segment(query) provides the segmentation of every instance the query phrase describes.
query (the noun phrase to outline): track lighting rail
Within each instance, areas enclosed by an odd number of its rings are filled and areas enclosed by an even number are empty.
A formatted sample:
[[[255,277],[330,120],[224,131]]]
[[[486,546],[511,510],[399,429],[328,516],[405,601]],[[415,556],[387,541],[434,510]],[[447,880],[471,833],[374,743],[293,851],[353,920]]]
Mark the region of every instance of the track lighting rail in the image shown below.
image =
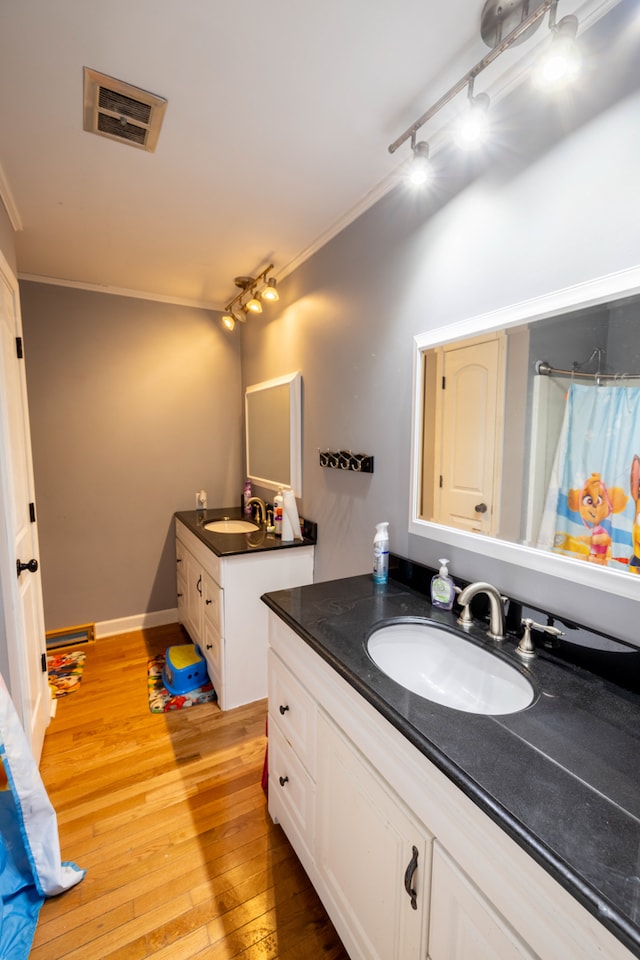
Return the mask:
[[[558,0],[543,0],[533,12],[527,16],[506,36],[497,42],[493,48],[453,86],[394,141],[387,149],[392,154],[410,138],[415,145],[415,136],[418,130],[441,110],[457,95],[504,52],[515,43],[550,10],[550,26],[553,30],[555,23],[555,16]],[[528,2],[525,0],[524,8],[528,7]]]
[[[240,288],[240,292],[227,303],[222,320],[224,326],[232,331],[237,321],[245,322],[247,312],[262,312],[261,300],[274,301],[279,300],[276,278],[267,276],[274,268],[274,264],[270,264],[255,277],[249,276],[239,276],[235,278],[235,284]]]

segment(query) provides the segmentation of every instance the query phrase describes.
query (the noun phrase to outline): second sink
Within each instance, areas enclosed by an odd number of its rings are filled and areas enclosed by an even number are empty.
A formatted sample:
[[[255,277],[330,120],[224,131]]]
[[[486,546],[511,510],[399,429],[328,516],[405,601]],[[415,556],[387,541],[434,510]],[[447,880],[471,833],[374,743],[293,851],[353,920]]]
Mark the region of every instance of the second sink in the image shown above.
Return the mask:
[[[401,621],[378,627],[367,640],[367,650],[374,663],[388,676],[407,689],[433,702],[474,714],[501,715],[520,711],[531,705],[535,697],[534,687],[518,668],[454,632],[428,621]]]

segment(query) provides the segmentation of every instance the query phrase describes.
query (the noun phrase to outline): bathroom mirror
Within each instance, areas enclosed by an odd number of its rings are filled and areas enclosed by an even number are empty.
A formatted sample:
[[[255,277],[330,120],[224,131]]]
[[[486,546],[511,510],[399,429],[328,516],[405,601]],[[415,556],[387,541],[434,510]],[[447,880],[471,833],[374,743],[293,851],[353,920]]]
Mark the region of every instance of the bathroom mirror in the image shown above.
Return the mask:
[[[252,482],[269,489],[291,488],[297,497],[301,496],[301,376],[300,371],[247,387],[245,391],[245,428],[247,475]]]
[[[638,267],[416,336],[414,346],[413,452],[410,533],[630,597],[638,597],[640,560],[640,273]]]

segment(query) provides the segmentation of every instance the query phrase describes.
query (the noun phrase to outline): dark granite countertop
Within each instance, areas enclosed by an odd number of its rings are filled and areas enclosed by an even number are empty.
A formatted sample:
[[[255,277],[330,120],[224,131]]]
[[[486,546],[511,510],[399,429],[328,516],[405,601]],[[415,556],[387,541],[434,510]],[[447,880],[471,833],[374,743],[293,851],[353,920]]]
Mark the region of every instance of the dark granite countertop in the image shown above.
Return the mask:
[[[542,649],[533,664],[524,668],[514,653],[516,638],[508,637],[497,654],[514,662],[533,679],[538,695],[532,706],[519,713],[501,716],[475,715],[435,704],[404,689],[382,673],[368,656],[364,644],[374,624],[400,617],[423,617],[455,627],[455,615],[434,609],[423,594],[394,581],[382,587],[374,585],[370,574],[265,594],[262,600],[389,721],[638,957],[640,953],[640,696]],[[482,624],[466,635],[473,642],[490,646]]]
[[[314,545],[316,541],[316,525],[308,521],[303,521],[305,534],[303,540],[284,541],[273,533],[268,533],[263,523],[255,532],[234,534],[213,532],[205,529],[205,525],[211,521],[223,519],[246,519],[239,507],[229,507],[201,510],[181,511],[175,513],[175,517],[179,520],[213,552],[220,557]]]

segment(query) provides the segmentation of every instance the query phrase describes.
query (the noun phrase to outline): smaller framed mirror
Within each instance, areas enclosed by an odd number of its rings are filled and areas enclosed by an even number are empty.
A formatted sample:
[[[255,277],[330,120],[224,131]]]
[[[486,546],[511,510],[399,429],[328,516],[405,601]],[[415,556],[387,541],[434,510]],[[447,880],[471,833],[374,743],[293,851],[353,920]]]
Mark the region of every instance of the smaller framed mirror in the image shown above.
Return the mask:
[[[291,488],[297,497],[301,497],[301,422],[302,418],[301,373],[296,372],[247,387],[245,391],[245,427],[247,476],[253,482],[268,489]]]

